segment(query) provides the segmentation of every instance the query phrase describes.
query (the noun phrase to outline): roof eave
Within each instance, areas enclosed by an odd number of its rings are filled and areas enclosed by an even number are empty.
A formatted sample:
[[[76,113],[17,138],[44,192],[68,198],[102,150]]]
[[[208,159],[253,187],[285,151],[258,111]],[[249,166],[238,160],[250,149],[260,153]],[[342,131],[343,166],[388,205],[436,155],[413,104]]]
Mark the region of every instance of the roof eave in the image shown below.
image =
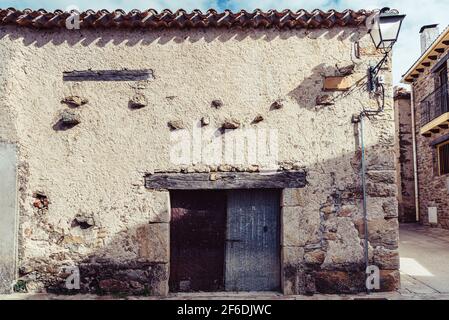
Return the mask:
[[[417,71],[417,70],[421,65],[423,69],[424,68],[430,68],[422,65],[422,63],[428,62],[432,62],[432,60],[428,58],[434,54],[439,54],[434,50],[444,43],[442,41],[449,41],[449,25],[439,36],[432,44],[419,58],[407,72],[402,76],[401,83],[409,85],[413,83],[413,80],[409,81]]]

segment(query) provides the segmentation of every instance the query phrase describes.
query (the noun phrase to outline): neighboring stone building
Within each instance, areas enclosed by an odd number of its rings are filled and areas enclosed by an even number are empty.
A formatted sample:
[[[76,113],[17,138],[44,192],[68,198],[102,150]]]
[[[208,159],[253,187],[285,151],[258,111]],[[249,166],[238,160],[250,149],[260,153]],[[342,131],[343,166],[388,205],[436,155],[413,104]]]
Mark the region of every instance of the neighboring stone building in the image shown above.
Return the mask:
[[[403,81],[412,85],[412,90],[416,137],[416,148],[418,180],[419,220],[424,224],[449,229],[449,109],[448,76],[449,42],[449,27],[440,34],[436,25],[422,27],[421,33],[423,54],[404,76]]]
[[[405,223],[412,222],[416,222],[416,208],[415,185],[414,169],[413,138],[413,131],[411,111],[411,96],[410,92],[403,88],[395,88],[394,97],[396,132],[397,139],[396,144],[397,168],[398,198],[399,206],[399,221]]]
[[[63,12],[0,10],[0,169],[2,177],[0,228],[0,291],[8,291],[14,283],[15,290],[67,292],[66,279],[75,287],[79,268],[80,292],[119,292],[165,296],[170,291],[272,290],[290,294],[358,292],[365,289],[364,222],[362,201],[360,124],[353,119],[365,109],[378,109],[381,97],[367,93],[366,76],[369,65],[384,56],[375,49],[364,22],[371,12],[343,11],[223,12],[145,11],[85,12],[80,15],[80,30],[65,28],[76,28],[77,17]],[[381,268],[381,290],[397,290],[399,282],[397,186],[395,168],[395,136],[391,63],[382,68],[386,91],[384,112],[365,120],[367,175],[369,264]],[[225,142],[225,146],[246,145],[239,157],[229,157],[226,148],[203,150],[211,140]]]

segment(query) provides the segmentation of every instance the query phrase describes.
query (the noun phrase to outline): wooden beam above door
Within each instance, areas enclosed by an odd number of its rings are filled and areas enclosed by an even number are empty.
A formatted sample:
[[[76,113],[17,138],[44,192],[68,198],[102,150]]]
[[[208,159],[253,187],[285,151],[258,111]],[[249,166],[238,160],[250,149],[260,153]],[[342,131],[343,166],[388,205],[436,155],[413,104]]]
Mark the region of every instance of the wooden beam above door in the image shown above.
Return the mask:
[[[225,189],[229,190],[234,189],[274,189],[297,188],[304,188],[307,184],[307,175],[305,171],[281,171],[283,172],[251,173],[225,172],[209,173],[162,173],[150,174],[145,177],[145,182],[146,188],[151,189],[186,190],[202,190]]]

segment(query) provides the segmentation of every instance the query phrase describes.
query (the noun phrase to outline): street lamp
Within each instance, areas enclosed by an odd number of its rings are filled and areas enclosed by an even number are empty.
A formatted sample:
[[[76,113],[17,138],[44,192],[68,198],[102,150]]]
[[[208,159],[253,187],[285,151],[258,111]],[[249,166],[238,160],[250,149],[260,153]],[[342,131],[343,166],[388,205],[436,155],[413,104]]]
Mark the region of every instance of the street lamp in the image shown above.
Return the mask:
[[[379,86],[379,81],[378,74],[383,65],[388,58],[389,53],[392,49],[393,45],[397,42],[398,37],[405,15],[400,15],[397,10],[392,10],[389,8],[383,8],[370,20],[369,33],[376,48],[380,50],[384,53],[383,59],[374,67],[370,67],[368,73],[369,79],[368,88],[370,92],[376,91]]]
[[[397,40],[405,15],[400,15],[397,10],[392,10],[389,8],[384,8],[371,20],[372,22],[369,32],[373,41],[375,45],[376,49],[380,49],[385,52],[389,52]]]

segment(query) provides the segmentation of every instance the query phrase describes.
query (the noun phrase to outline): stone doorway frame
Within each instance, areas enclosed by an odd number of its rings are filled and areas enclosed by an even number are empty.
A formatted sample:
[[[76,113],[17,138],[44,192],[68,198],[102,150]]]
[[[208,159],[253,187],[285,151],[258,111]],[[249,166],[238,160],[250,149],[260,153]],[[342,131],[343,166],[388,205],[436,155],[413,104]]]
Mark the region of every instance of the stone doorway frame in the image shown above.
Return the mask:
[[[153,191],[167,191],[167,210],[171,221],[171,208],[169,191],[174,190],[253,189],[277,189],[281,191],[280,208],[280,230],[281,292],[285,295],[295,295],[300,294],[304,285],[303,272],[301,272],[301,264],[305,250],[300,244],[299,226],[302,209],[302,191],[307,184],[305,171],[285,171],[268,174],[254,173],[194,173],[190,174],[158,173],[145,176],[146,188]],[[164,228],[166,249],[168,253],[165,281],[159,286],[160,290],[156,294],[163,296],[169,295],[170,258],[170,221],[168,227]]]

